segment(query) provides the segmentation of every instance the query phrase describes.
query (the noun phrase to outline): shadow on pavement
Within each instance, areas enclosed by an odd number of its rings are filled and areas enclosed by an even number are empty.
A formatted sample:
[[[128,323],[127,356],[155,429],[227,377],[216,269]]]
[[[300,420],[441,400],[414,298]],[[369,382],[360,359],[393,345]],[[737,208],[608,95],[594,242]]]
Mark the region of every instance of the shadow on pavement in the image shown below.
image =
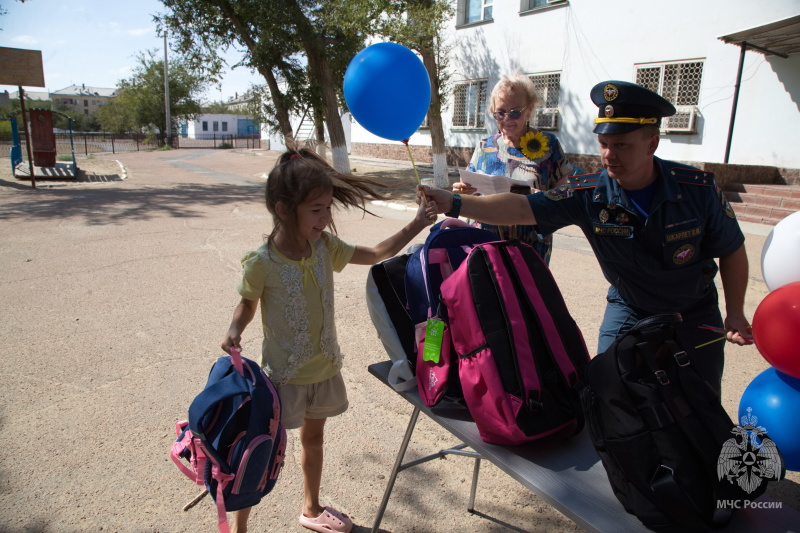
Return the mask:
[[[161,189],[106,189],[98,190],[76,189],[50,189],[34,197],[28,197],[21,201],[5,203],[0,209],[0,220],[8,220],[23,216],[43,220],[57,220],[66,217],[84,217],[89,225],[104,225],[132,221],[141,221],[164,216],[181,218],[203,216],[204,212],[198,208],[202,206],[216,206],[257,199],[261,194],[262,185],[235,186],[228,184],[200,185],[193,184]]]

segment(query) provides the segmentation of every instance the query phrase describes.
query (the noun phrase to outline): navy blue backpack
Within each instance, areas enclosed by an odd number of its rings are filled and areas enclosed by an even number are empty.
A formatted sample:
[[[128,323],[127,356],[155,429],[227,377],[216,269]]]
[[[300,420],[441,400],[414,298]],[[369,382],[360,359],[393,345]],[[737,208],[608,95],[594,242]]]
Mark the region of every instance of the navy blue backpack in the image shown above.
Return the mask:
[[[178,438],[169,455],[181,471],[199,485],[204,485],[216,503],[220,533],[229,532],[226,513],[254,506],[273,489],[285,459],[286,432],[281,420],[281,405],[276,389],[257,363],[241,356],[237,349],[231,349],[231,356],[219,357],[212,367],[205,388],[194,400],[189,408],[189,420],[177,423]],[[184,510],[197,503],[205,493],[184,508]]]
[[[476,245],[500,240],[496,234],[476,227],[456,218],[448,218],[432,226],[423,246],[409,257],[405,270],[405,286],[408,314],[415,329],[415,343],[417,350],[415,369],[419,393],[423,402],[429,406],[435,405],[443,395],[460,398],[462,393],[458,376],[458,365],[449,363],[452,344],[449,335],[447,309],[442,303],[440,289],[442,282],[456,270]],[[423,348],[425,341],[428,319],[438,319],[445,323],[439,361],[423,359]]]

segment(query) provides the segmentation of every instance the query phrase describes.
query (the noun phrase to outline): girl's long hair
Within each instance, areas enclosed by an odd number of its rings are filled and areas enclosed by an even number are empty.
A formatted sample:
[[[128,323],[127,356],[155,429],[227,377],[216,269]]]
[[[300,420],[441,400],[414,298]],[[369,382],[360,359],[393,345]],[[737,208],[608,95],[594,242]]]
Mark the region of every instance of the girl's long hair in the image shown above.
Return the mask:
[[[346,209],[354,207],[374,216],[365,206],[366,197],[383,200],[388,198],[376,191],[375,187],[387,187],[374,179],[355,176],[338,172],[322,157],[315,152],[314,145],[291,145],[287,142],[287,149],[278,159],[275,166],[268,175],[265,194],[266,206],[273,219],[273,228],[267,239],[270,244],[281,229],[285,229],[291,235],[297,235],[297,208],[302,203],[332,191],[334,202]],[[277,204],[282,204],[288,216],[284,219],[278,216]],[[332,233],[338,233],[332,218],[328,226]]]

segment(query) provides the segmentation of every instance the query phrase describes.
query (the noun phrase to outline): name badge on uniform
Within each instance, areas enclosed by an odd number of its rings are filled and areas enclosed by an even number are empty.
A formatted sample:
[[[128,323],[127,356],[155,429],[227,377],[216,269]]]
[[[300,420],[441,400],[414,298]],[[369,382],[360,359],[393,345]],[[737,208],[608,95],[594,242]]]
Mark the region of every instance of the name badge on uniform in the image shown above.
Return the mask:
[[[701,235],[701,229],[699,226],[690,229],[678,232],[666,234],[665,237],[667,243],[675,242],[676,241],[690,239],[697,236]]]
[[[593,232],[595,235],[628,238],[632,238],[634,228],[631,226],[623,226],[611,225],[593,224]]]

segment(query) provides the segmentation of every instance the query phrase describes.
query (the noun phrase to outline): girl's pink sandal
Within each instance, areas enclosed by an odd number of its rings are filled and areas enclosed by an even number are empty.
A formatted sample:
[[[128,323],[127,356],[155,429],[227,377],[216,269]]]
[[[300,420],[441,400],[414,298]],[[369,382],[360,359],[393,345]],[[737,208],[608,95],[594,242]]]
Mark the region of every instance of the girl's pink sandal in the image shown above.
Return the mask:
[[[336,510],[330,507],[325,507],[323,513],[319,516],[315,518],[311,518],[301,514],[299,518],[300,524],[307,528],[320,533],[349,533],[353,526],[351,519],[347,515]]]

